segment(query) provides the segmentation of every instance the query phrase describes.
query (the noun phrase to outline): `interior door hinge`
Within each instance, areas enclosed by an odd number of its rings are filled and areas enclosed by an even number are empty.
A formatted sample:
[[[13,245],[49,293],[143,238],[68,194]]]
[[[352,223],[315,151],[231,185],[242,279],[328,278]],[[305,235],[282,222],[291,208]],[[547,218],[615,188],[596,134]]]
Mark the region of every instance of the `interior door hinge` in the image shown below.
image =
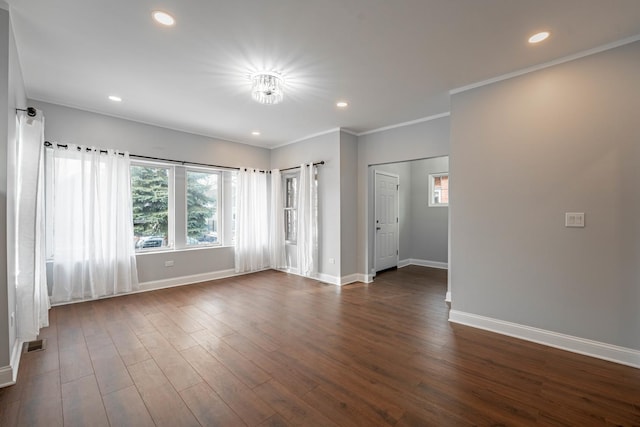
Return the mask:
[[[399,255],[399,250],[398,251],[397,249],[396,254]]]
[[[397,216],[396,221],[398,223],[399,223],[399,219]]]

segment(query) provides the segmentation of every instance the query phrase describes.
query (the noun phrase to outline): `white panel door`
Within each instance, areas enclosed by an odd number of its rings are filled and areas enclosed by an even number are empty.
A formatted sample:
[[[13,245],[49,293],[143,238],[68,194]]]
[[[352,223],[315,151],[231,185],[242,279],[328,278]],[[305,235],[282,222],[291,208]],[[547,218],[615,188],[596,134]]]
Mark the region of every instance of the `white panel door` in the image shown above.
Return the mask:
[[[399,177],[396,175],[375,171],[375,236],[376,251],[375,270],[379,271],[398,266],[398,261],[398,197]]]

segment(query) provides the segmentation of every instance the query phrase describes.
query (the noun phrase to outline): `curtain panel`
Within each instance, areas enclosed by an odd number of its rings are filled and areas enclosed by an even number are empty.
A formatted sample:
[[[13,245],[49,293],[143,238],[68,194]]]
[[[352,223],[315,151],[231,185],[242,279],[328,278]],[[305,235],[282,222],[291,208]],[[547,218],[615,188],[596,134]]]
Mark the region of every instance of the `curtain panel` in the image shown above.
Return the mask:
[[[316,174],[318,168],[311,163],[301,165],[297,207],[297,257],[299,274],[310,277],[316,277],[318,272],[318,224],[317,213],[318,209],[317,186]]]
[[[103,296],[129,292],[138,288],[138,282],[135,253],[133,243],[132,203],[130,184],[130,162],[128,153],[119,153],[112,150],[101,150],[71,144],[66,148],[55,145],[48,153],[52,155],[53,197],[53,277],[52,302],[56,303],[87,299],[93,299]]]
[[[236,186],[236,236],[235,259],[235,272],[244,272],[257,271],[268,267],[270,262],[269,247],[267,188],[267,179],[266,174],[254,169],[244,169],[238,170]]]
[[[22,341],[30,341],[36,338],[41,328],[48,326],[48,312],[50,305],[47,286],[44,217],[44,118],[41,111],[37,111],[36,117],[29,117],[25,114],[19,115],[15,168],[15,202],[14,207],[15,229],[15,238],[13,248],[16,297],[16,328],[17,338]]]

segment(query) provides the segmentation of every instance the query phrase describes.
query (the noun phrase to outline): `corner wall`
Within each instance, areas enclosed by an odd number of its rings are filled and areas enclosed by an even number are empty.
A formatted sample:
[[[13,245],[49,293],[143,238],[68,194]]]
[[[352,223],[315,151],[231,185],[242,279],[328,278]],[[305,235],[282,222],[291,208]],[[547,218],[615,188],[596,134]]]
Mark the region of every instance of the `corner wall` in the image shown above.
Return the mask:
[[[14,37],[10,21],[10,14],[5,3],[0,0],[0,99],[6,100],[0,104],[0,386],[11,384],[15,380],[20,354],[20,344],[16,339],[15,321],[12,321],[12,314],[16,312],[14,259],[10,243],[15,237],[14,199],[14,170],[16,147],[16,108],[25,108],[27,101],[25,95],[23,80]]]
[[[534,334],[547,331],[547,337],[567,339],[577,345],[588,343],[605,351],[616,351],[628,363],[640,366],[640,274],[640,96],[640,41],[611,50],[453,95],[451,115],[451,235],[452,317],[516,328]],[[565,212],[586,212],[586,228],[565,228]]]

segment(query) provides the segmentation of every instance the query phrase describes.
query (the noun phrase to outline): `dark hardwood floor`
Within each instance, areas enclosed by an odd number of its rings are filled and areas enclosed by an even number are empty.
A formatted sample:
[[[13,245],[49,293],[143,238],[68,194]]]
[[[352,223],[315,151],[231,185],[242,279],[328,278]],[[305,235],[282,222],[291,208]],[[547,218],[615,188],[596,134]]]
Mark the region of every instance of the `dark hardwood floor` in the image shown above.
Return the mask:
[[[59,307],[51,309],[51,327],[42,330],[41,337],[47,338],[47,350],[23,355],[17,385],[0,390],[0,425],[5,426],[219,426],[461,426],[472,425],[628,426],[640,426],[640,370],[449,323],[445,304],[446,272],[413,266],[379,275],[373,284],[353,284],[341,288],[273,271],[195,285]]]

